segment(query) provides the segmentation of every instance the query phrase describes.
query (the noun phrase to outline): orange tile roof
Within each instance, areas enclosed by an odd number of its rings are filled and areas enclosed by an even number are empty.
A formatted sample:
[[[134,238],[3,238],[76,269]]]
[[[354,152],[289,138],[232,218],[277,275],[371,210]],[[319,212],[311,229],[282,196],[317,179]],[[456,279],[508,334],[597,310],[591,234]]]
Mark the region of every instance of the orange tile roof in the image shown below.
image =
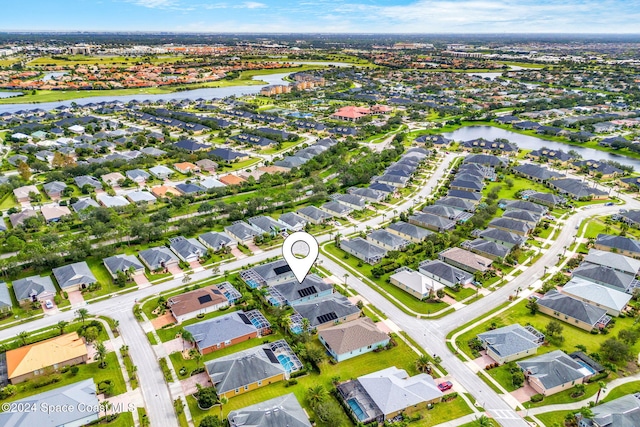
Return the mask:
[[[247,181],[237,176],[229,174],[218,178],[219,181],[226,185],[239,185]]]
[[[43,368],[62,363],[83,356],[87,356],[87,349],[83,339],[75,332],[74,332],[12,350],[6,352],[7,373],[9,379],[24,375]]]
[[[167,193],[179,196],[181,194],[178,190],[173,187],[165,186],[158,186],[152,188],[151,191],[153,194],[159,197],[164,197]]]

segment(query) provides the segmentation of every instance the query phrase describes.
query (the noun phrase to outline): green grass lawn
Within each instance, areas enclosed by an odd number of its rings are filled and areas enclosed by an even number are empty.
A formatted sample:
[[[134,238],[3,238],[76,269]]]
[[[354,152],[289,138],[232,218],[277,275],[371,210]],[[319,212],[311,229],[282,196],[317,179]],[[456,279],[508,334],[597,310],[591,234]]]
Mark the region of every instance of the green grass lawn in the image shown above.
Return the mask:
[[[333,365],[326,361],[320,364],[320,373],[313,373],[297,378],[298,384],[289,387],[285,386],[285,382],[276,383],[229,399],[223,409],[224,417],[231,411],[289,393],[294,393],[298,400],[311,416],[315,417],[306,399],[306,393],[308,388],[318,385],[323,385],[327,391],[333,389],[332,378],[339,377],[341,382],[392,366],[404,369],[411,375],[416,375],[415,362],[418,356],[406,345],[400,339],[396,338],[397,346],[391,349],[375,353],[370,353]],[[415,424],[419,425],[432,425],[447,419],[461,416],[471,411],[463,401],[459,398],[449,403],[438,404],[432,411],[423,411],[423,415],[429,420],[429,424]],[[195,403],[195,398],[188,398],[190,408],[196,424],[207,414],[219,415],[219,408],[215,407],[206,412],[199,409]],[[341,425],[348,426],[353,425],[345,413],[341,418]],[[237,351],[239,345],[229,348]],[[314,345],[320,345],[319,341],[313,340]],[[219,352],[215,352],[217,358]]]
[[[392,295],[394,297],[407,307],[419,313],[426,314],[435,313],[449,306],[445,302],[434,303],[430,303],[419,300],[386,281],[392,273],[388,273],[377,279],[373,278],[371,271],[372,266],[365,264],[358,266],[359,260],[349,254],[349,259],[344,259],[345,252],[336,247],[334,243],[322,245],[322,250],[336,257],[339,262],[347,265],[352,272],[358,272],[363,275],[370,281],[376,284],[380,288],[374,288],[384,296]],[[389,300],[401,309],[405,309],[394,301]]]
[[[537,415],[536,414],[536,418],[543,422],[545,426],[553,427],[556,426],[564,426],[564,421],[567,414],[575,412],[573,411],[555,411],[553,412],[549,412]]]
[[[604,396],[600,401],[602,403],[617,399],[623,396],[640,392],[640,381],[635,381],[626,383],[607,391]]]
[[[71,384],[86,379],[93,378],[96,385],[105,380],[111,380],[113,385],[112,395],[117,395],[126,392],[125,380],[122,375],[115,352],[109,352],[106,357],[107,366],[102,370],[99,366],[99,362],[77,365],[80,371],[74,376],[70,371],[61,375],[61,381],[38,388],[32,388],[32,381],[27,381],[18,385],[18,393],[3,401],[13,401]]]
[[[99,424],[111,427],[130,427],[134,425],[132,412],[122,412],[116,419],[108,423],[104,424]]]

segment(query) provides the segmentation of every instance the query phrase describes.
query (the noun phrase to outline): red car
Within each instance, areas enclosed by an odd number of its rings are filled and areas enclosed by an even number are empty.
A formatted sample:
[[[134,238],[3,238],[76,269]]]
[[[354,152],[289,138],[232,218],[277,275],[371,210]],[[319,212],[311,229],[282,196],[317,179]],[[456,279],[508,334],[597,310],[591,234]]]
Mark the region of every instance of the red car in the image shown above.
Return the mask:
[[[439,384],[438,385],[439,390],[443,392],[448,390],[452,388],[453,386],[453,384],[449,381],[444,382]]]

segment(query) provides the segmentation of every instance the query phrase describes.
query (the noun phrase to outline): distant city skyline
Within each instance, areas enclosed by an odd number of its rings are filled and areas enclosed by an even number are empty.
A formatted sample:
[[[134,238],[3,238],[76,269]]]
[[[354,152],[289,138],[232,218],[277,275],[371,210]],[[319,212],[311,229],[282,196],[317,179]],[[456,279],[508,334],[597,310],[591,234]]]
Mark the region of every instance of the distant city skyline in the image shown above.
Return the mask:
[[[249,1],[201,0],[25,0],[7,5],[0,19],[0,31],[132,31],[199,32],[316,33],[586,33],[640,33],[640,1],[636,0],[375,0],[253,0]]]

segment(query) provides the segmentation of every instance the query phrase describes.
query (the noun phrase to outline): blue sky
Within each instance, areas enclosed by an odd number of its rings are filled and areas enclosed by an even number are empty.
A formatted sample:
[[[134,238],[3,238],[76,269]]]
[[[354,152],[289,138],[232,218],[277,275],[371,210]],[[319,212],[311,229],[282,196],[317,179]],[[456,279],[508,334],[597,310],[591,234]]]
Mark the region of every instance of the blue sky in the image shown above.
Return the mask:
[[[640,32],[640,0],[285,0],[19,0],[9,2],[5,0],[0,18],[0,30],[59,30],[205,32],[335,32],[372,33],[635,33]]]

